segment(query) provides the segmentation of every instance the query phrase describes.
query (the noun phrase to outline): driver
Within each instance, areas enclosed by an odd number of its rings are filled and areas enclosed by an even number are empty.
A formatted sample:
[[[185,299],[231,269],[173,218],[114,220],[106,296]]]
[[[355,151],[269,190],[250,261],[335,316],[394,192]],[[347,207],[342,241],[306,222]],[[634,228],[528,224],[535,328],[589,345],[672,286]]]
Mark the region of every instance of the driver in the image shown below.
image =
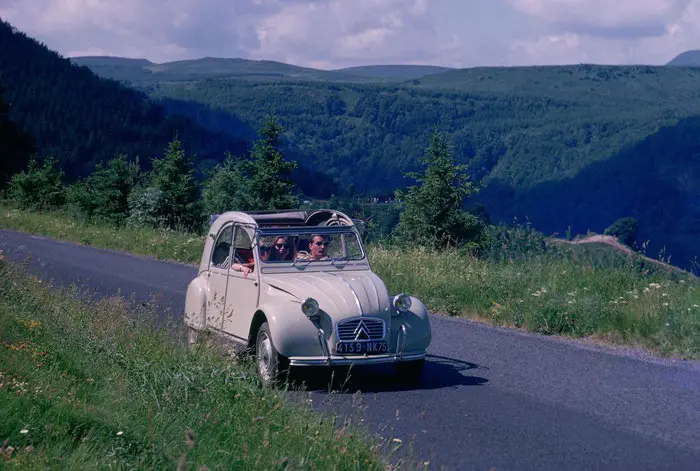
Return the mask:
[[[309,244],[309,253],[300,252],[298,258],[304,260],[328,260],[328,257],[326,253],[328,247],[330,243],[324,235],[318,234],[314,234]]]

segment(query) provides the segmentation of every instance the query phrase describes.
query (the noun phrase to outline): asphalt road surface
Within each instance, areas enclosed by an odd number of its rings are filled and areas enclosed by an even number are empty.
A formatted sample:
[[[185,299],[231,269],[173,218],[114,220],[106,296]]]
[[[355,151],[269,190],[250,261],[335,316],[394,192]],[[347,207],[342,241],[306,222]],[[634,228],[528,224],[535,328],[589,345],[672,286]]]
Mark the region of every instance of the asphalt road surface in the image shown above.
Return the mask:
[[[397,388],[389,370],[380,368],[360,370],[351,378],[348,388],[331,394],[321,388],[307,392],[317,410],[334,410],[350,414],[370,430],[386,438],[399,438],[402,451],[410,449],[414,458],[430,462],[430,469],[479,470],[700,470],[700,365],[696,362],[678,362],[650,359],[638,353],[619,351],[486,326],[468,321],[432,316],[433,340],[422,385],[414,388]],[[133,295],[142,300],[156,300],[163,309],[182,310],[187,284],[197,272],[192,266],[171,263],[8,231],[0,231],[0,247],[11,260],[26,262],[29,270],[59,284],[77,283],[95,290],[99,294]]]

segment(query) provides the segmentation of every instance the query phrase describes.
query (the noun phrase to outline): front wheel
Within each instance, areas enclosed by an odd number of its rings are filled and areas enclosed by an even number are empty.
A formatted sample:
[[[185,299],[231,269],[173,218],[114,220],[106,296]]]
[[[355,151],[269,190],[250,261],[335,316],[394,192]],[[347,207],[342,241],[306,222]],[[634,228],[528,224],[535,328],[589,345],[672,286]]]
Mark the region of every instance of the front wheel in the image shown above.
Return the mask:
[[[395,363],[395,371],[400,381],[412,384],[419,383],[424,370],[425,359],[419,359],[421,360],[404,361]]]
[[[286,377],[288,370],[288,362],[285,357],[279,354],[274,346],[270,332],[269,324],[266,322],[261,325],[257,335],[255,352],[256,356],[256,361],[257,371],[264,385],[268,387],[272,387],[281,383]]]

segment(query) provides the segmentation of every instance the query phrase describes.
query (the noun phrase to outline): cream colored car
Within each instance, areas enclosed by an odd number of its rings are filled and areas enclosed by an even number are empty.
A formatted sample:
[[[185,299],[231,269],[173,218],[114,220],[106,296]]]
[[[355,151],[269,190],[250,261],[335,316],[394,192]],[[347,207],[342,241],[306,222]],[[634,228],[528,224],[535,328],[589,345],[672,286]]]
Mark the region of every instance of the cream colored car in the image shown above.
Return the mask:
[[[211,225],[204,248],[198,276],[187,287],[185,320],[190,344],[196,342],[200,332],[207,331],[224,337],[254,354],[259,375],[265,384],[274,384],[285,378],[290,367],[350,365],[393,363],[400,379],[418,381],[423,371],[426,350],[431,341],[431,327],[426,307],[417,298],[403,294],[390,295],[384,283],[371,269],[361,239],[360,226],[345,214],[330,210],[279,212],[229,212],[219,215]]]

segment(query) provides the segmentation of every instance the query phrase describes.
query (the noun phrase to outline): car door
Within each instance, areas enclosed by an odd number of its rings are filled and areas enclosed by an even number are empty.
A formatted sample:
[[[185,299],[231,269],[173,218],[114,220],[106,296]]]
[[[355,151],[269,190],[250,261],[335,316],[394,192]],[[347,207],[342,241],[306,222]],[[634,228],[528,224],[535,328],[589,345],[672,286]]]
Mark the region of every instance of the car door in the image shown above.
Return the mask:
[[[228,282],[226,292],[226,307],[223,325],[223,330],[241,341],[247,341],[248,334],[252,320],[258,305],[259,287],[259,268],[256,263],[252,271],[246,277],[242,272],[233,270],[229,271]],[[253,229],[237,223],[234,230],[233,247],[233,261],[240,263],[249,263],[254,262],[254,256],[252,242],[254,235]]]
[[[208,280],[210,296],[207,308],[207,326],[220,330],[223,324],[226,292],[227,292],[228,278],[232,257],[234,227],[233,223],[229,223],[221,228],[216,237],[209,263]]]

